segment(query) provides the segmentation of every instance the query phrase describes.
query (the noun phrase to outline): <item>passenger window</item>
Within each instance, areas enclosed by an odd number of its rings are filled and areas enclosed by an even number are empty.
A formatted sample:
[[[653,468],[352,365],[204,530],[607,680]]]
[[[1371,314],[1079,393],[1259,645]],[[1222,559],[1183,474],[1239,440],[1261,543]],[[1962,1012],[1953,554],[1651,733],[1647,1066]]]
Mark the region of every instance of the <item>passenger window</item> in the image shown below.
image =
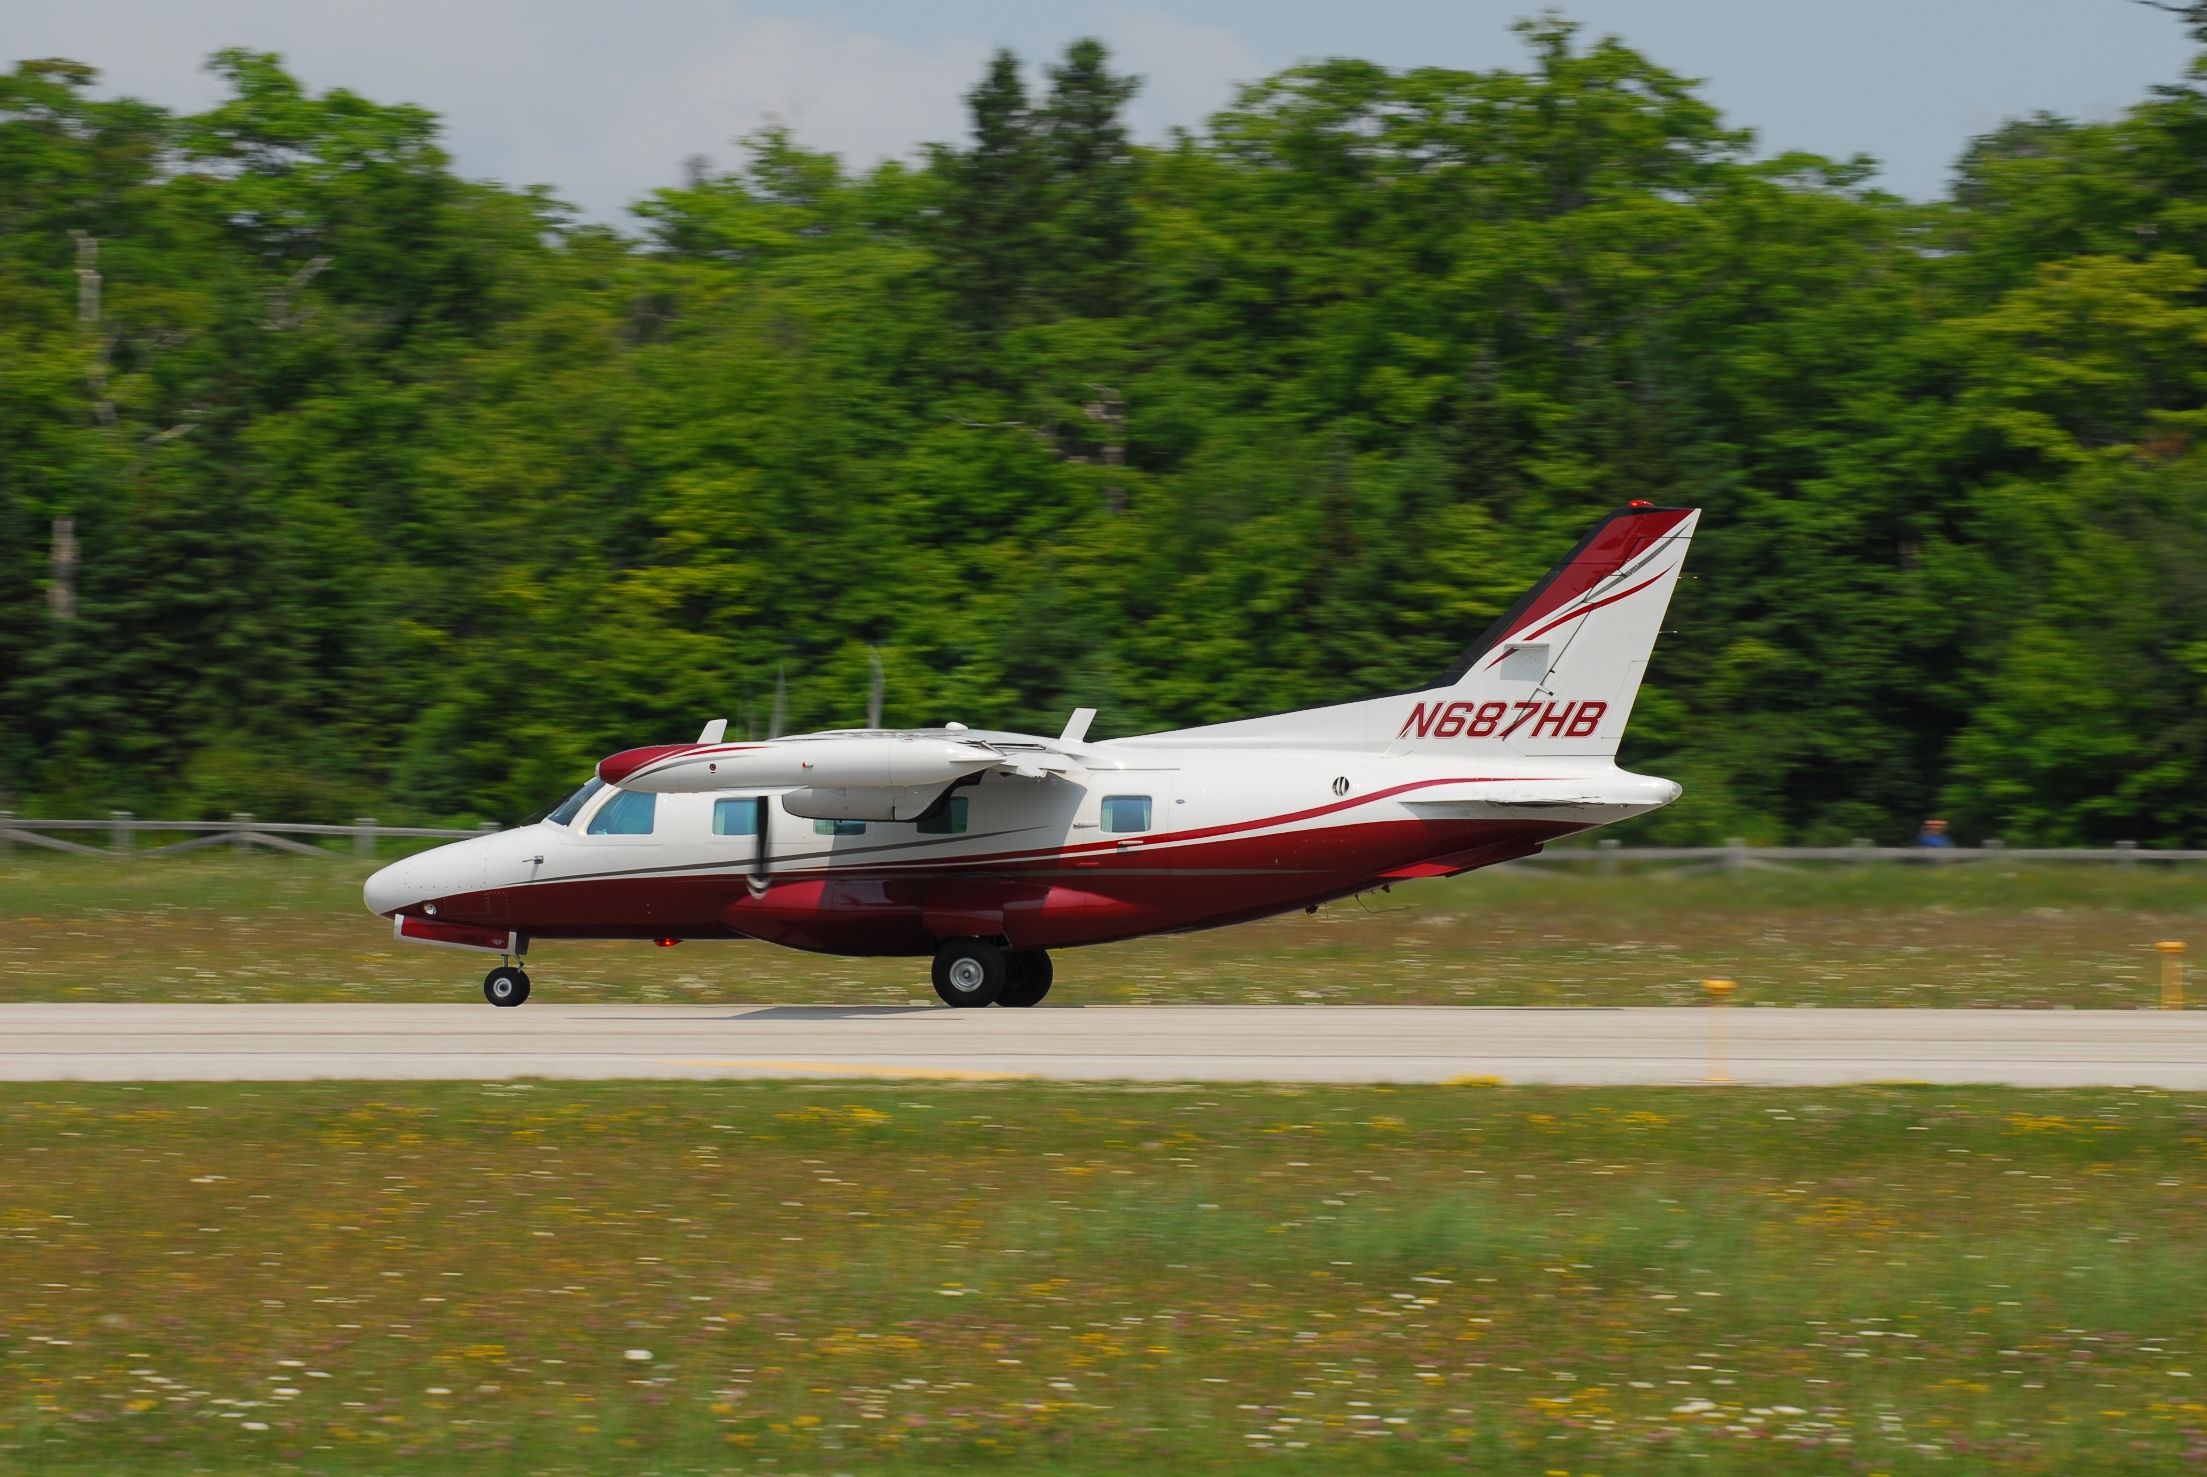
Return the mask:
[[[598,809],[587,828],[587,835],[650,835],[654,828],[656,794],[625,791],[617,794]]]
[[[1101,831],[1108,833],[1129,833],[1144,832],[1150,829],[1152,799],[1148,796],[1106,796],[1101,803]]]
[[[760,803],[757,797],[721,798],[715,801],[713,815],[713,833],[722,836],[754,836],[758,834]]]
[[[966,832],[968,821],[968,799],[962,795],[950,798],[941,812],[916,822],[917,833],[934,835],[959,834]]]
[[[852,820],[833,820],[821,819],[814,822],[814,829],[817,834],[825,836],[853,836],[866,834],[867,822]]]

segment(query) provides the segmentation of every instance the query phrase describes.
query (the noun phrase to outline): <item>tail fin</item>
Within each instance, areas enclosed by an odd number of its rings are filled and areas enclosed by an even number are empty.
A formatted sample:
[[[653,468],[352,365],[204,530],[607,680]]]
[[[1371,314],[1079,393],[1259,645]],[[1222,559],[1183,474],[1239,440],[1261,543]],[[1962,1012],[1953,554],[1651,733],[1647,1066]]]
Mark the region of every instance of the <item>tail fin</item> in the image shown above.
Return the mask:
[[[1431,688],[1395,696],[1149,736],[1147,741],[1209,745],[1381,748],[1390,753],[1475,753],[1614,758],[1699,516],[1698,510],[1635,505],[1610,515],[1463,654]]]
[[[1611,757],[1615,755],[1698,520],[1698,510],[1634,506],[1611,515],[1464,653],[1432,689],[1414,696],[1389,749],[1394,752],[1417,752],[1491,740],[1523,755]]]

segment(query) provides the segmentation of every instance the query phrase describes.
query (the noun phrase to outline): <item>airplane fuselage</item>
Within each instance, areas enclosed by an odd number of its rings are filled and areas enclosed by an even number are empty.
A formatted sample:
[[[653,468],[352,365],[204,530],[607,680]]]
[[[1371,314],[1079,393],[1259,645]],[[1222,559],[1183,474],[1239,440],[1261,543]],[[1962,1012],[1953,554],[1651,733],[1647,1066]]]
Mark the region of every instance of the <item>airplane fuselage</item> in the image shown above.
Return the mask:
[[[561,824],[548,821],[439,848],[388,867],[369,885],[370,908],[415,921],[405,936],[490,946],[492,938],[754,938],[805,950],[852,955],[926,955],[946,936],[1002,937],[1014,948],[1060,948],[1239,922],[1308,906],[1401,880],[1450,874],[1523,856],[1558,838],[1657,808],[1678,794],[1672,782],[1628,774],[1606,761],[1435,762],[1433,756],[1215,749],[1104,742],[1088,746],[1077,768],[1034,778],[988,771],[957,787],[935,818],[903,821],[815,819],[785,809],[791,787],[632,795],[608,785]],[[971,735],[1018,744],[1019,735]]]

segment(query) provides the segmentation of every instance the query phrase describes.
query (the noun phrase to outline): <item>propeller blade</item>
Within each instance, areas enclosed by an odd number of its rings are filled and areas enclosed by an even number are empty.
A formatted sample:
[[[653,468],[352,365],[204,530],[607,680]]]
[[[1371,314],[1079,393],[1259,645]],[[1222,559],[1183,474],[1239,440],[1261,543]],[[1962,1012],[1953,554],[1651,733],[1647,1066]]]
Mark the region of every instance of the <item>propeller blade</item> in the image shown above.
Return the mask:
[[[754,896],[763,895],[767,886],[769,855],[769,819],[772,808],[772,798],[762,795],[757,798],[755,853],[749,886]]]
[[[868,727],[877,730],[881,727],[885,679],[884,669],[877,648],[869,648],[869,666]]]

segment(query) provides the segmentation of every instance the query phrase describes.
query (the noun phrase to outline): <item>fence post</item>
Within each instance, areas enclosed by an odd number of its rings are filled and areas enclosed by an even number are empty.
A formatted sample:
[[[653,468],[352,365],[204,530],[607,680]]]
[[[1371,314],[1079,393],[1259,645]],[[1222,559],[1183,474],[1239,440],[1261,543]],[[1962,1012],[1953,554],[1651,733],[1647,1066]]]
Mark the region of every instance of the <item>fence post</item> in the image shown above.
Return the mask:
[[[233,829],[233,848],[240,852],[248,851],[252,848],[249,834],[254,818],[250,812],[233,812],[230,819]]]
[[[133,849],[134,831],[130,823],[134,817],[131,812],[124,810],[110,811],[111,829],[111,850],[118,855],[128,855]]]
[[[2005,850],[2005,842],[2003,838],[1995,837],[1989,837],[1982,840],[1981,845],[1982,849],[1996,852]]]
[[[2125,854],[2118,859],[2118,865],[2129,866],[2135,865],[2138,843],[2134,840],[2117,840],[2114,847]]]
[[[1728,838],[1724,866],[1726,871],[1739,872],[1746,870],[1749,864],[1747,840],[1741,837]]]
[[[11,859],[14,851],[14,840],[11,829],[14,821],[14,811],[0,808],[0,859]]]
[[[1850,840],[1850,848],[1857,851],[1867,851],[1873,848],[1875,844],[1871,838],[1855,837]]]
[[[376,843],[375,830],[377,822],[374,816],[355,816],[353,837],[355,856],[363,860],[374,858]]]
[[[1598,858],[1597,866],[1598,874],[1605,877],[1614,877],[1617,873],[1618,852],[1622,843],[1614,838],[1602,838],[1597,842]]]
[[[2182,941],[2164,940],[2154,946],[2161,956],[2162,969],[2161,980],[2161,1008],[2168,1010],[2182,1010],[2184,1006],[2183,979],[2183,959],[2187,945]]]

